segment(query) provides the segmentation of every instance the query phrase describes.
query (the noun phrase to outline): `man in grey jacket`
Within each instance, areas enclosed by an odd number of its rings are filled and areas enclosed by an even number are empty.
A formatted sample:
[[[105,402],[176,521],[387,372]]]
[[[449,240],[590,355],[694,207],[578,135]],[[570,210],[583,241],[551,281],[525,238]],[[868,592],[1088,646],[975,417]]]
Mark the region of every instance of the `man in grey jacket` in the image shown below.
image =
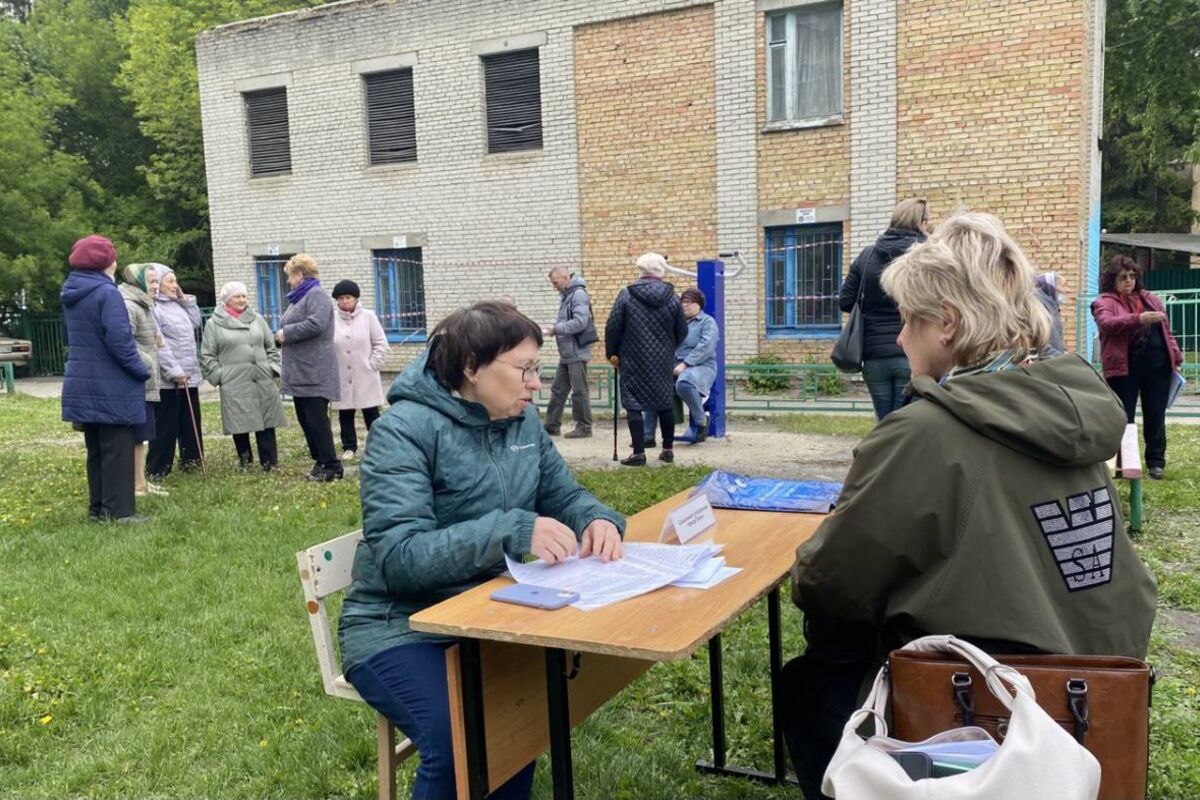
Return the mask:
[[[598,340],[585,281],[580,276],[571,276],[565,267],[556,266],[549,273],[549,281],[561,296],[556,322],[543,327],[544,334],[555,334],[559,355],[559,365],[551,389],[551,398],[547,408],[544,427],[551,436],[561,433],[561,419],[568,394],[570,394],[575,428],[566,434],[565,438],[588,438],[592,436],[592,416],[587,381],[587,365],[591,357],[591,345]]]

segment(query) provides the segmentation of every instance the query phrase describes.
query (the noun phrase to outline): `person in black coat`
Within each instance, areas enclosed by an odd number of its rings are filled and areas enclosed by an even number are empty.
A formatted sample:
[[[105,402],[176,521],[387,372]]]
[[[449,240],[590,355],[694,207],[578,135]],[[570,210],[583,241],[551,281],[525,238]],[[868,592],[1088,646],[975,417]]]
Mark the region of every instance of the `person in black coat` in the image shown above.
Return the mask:
[[[675,350],[687,336],[687,323],[672,284],[664,281],[667,264],[664,257],[656,253],[646,253],[637,259],[640,279],[619,291],[605,326],[606,356],[611,360],[616,356],[621,379],[620,390],[621,406],[625,408],[634,452],[620,462],[627,466],[644,466],[646,462],[644,410],[658,417],[663,446],[658,459],[668,463],[673,462],[674,418],[673,410]]]
[[[904,391],[910,379],[909,363],[897,340],[903,324],[895,302],[883,290],[880,283],[882,274],[892,261],[905,252],[915,243],[924,241],[930,230],[927,201],[919,197],[902,200],[895,208],[889,227],[874,244],[865,248],[853,262],[840,290],[839,305],[843,312],[851,312],[861,293],[861,317],[863,325],[863,377],[871,397],[876,416],[879,421],[901,405]]]

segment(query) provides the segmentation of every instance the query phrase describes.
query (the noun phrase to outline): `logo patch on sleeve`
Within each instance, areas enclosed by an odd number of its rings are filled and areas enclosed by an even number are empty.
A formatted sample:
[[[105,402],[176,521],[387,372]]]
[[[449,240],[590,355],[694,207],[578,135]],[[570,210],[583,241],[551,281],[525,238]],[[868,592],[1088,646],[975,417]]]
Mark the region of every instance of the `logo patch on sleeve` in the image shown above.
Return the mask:
[[[1114,515],[1112,500],[1106,487],[1101,487],[1092,491],[1068,497],[1066,512],[1057,499],[1033,505],[1031,509],[1055,560],[1068,590],[1074,592],[1109,583],[1111,579],[1113,549]]]

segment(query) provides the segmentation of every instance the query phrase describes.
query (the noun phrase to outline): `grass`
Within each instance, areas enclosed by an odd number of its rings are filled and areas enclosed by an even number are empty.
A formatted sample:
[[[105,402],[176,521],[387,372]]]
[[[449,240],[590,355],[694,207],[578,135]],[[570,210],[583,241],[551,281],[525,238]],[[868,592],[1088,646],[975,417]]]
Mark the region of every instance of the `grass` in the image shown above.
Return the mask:
[[[314,486],[299,479],[310,463],[295,424],[280,433],[281,473],[237,471],[231,443],[219,435],[217,407],[205,406],[211,479],[186,474],[168,479],[171,497],[151,499],[141,507],[154,521],[132,528],[87,524],[82,438],[58,420],[57,402],[0,396],[0,762],[0,798],[371,798],[375,794],[373,717],[365,706],[326,697],[321,690],[294,565],[293,552],[359,525],[356,481]],[[798,798],[795,790],[699,776],[691,764],[709,756],[707,662],[703,652],[685,662],[658,665],[574,733],[575,775],[580,798]],[[1146,531],[1138,546],[1159,577],[1164,609],[1185,623],[1200,606],[1196,566],[1200,538],[1195,512],[1200,496],[1200,429],[1171,428],[1171,480],[1146,485]],[[1160,616],[1151,656],[1160,676],[1153,711],[1152,797],[1200,797],[1200,697],[1200,637],[1166,625]],[[725,636],[729,762],[766,768],[770,762],[765,610],[748,612]],[[582,482],[625,514],[634,512],[697,481],[704,468],[583,473]],[[787,417],[780,426],[815,433],[861,436],[871,421],[842,417]],[[802,645],[798,614],[784,604],[785,654],[795,655]],[[543,762],[536,776],[535,797],[550,797],[550,775]],[[413,762],[399,776],[402,795],[410,787]]]

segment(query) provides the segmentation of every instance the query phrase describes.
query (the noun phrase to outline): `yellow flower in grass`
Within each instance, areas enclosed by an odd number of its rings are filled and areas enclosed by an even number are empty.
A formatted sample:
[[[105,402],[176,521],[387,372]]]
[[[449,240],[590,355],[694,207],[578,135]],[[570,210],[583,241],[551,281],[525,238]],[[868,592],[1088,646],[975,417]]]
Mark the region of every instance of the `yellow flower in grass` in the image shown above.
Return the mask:
[[[52,722],[54,718],[52,714],[46,714],[39,720],[42,725],[48,725]]]

